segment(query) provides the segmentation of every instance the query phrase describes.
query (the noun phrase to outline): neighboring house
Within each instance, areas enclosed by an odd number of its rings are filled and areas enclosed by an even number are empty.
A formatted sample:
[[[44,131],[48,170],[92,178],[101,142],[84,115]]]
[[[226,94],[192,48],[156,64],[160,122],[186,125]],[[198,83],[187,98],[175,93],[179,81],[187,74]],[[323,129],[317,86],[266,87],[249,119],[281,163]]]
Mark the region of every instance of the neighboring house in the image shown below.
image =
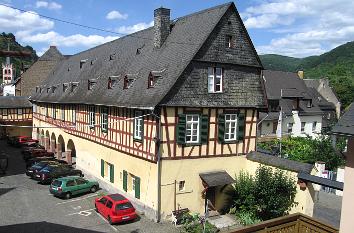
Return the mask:
[[[14,83],[10,83],[3,86],[3,96],[15,96],[15,85]]]
[[[302,79],[295,73],[279,71],[263,70],[263,76],[268,102],[268,113],[260,113],[259,119],[260,123],[259,129],[259,133],[263,140],[278,137],[280,137],[280,130],[282,136],[299,136],[303,137],[308,136],[315,138],[321,133],[323,126],[323,118],[326,114],[325,107],[334,112],[335,110],[334,106],[323,99],[320,104],[317,98],[317,94],[307,87]],[[323,108],[324,103],[328,104]],[[335,113],[331,115],[335,118]]]
[[[12,125],[10,126],[0,126],[0,133],[1,137],[6,136],[32,136],[32,105],[30,101],[26,97],[8,96],[0,96],[0,125]]]
[[[132,200],[138,208],[143,210],[147,216],[156,219],[170,215],[172,210],[179,208],[188,208],[194,212],[204,213],[205,196],[210,202],[209,208],[218,210],[224,206],[218,200],[225,186],[233,182],[234,175],[246,167],[246,154],[255,150],[257,118],[259,110],[265,109],[267,104],[261,76],[262,65],[234,4],[228,3],[170,21],[170,9],[161,8],[154,10],[154,26],[149,28],[82,52],[61,61],[44,82],[36,87],[30,98],[34,106],[34,128],[39,127],[34,134],[48,149],[74,163],[89,176],[93,176],[100,180],[101,184],[113,192],[121,192]]]
[[[50,46],[50,48],[34,63],[23,73],[22,73],[20,77],[16,82],[16,96],[30,96],[33,91],[34,91],[36,86],[37,86],[41,83],[48,77],[49,73],[53,71],[59,62],[67,58],[61,54],[55,46]]]
[[[327,100],[322,102],[327,102],[331,103],[335,106],[336,114],[337,119],[339,119],[341,112],[341,104],[338,97],[333,89],[329,84],[329,82],[328,78],[324,78],[320,79],[304,79],[306,86],[310,88],[314,88],[320,95],[319,97],[318,95],[318,101],[321,103],[323,99]]]
[[[354,176],[354,102],[349,107],[347,112],[340,118],[338,122],[333,128],[331,132],[335,135],[348,138],[346,157],[345,173],[344,182],[344,187],[343,194],[341,215],[340,230],[341,233],[349,233],[353,232],[354,226],[353,218],[354,214],[354,202],[353,198],[354,194],[354,186],[353,182]]]

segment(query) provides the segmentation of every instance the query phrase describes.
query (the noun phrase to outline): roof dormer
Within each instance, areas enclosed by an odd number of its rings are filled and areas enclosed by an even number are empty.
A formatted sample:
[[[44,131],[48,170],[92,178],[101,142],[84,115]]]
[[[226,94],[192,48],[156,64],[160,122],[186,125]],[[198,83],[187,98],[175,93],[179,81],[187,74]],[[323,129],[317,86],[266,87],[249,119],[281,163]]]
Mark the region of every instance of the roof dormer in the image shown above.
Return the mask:
[[[124,82],[123,89],[127,89],[131,87],[135,80],[136,80],[137,76],[136,74],[127,74],[124,78]]]

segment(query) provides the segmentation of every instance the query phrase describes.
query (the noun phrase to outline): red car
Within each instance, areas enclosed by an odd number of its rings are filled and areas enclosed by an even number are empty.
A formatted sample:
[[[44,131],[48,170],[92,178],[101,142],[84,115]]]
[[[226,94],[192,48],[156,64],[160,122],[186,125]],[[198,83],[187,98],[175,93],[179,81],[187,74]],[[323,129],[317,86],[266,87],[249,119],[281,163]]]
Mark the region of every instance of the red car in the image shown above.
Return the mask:
[[[109,194],[111,195],[107,195],[100,198],[96,198],[95,201],[95,207],[96,211],[100,213],[101,215],[107,219],[110,224],[118,223],[121,222],[126,221],[133,220],[137,218],[137,213],[136,215],[135,209],[129,200],[123,196],[119,194]]]
[[[43,149],[36,149],[34,150],[33,150],[29,153],[27,153],[23,154],[23,159],[26,161],[30,159],[30,158],[39,157],[54,157],[54,153],[53,152],[49,152]]]

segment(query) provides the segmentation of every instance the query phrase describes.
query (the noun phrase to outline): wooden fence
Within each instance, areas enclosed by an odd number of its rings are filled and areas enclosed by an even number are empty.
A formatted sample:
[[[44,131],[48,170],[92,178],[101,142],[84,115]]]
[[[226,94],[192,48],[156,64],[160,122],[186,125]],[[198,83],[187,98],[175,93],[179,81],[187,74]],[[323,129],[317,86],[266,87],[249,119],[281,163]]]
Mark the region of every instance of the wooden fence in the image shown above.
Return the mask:
[[[339,230],[331,226],[314,219],[308,216],[298,213],[262,222],[257,224],[251,225],[241,229],[237,229],[226,231],[229,233],[338,233]]]

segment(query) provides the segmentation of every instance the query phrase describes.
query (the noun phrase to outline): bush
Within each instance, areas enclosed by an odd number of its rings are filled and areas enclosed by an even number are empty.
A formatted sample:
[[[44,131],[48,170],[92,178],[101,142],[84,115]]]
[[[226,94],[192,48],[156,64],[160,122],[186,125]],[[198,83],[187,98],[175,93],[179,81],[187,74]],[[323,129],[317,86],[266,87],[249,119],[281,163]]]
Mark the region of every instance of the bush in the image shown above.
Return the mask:
[[[202,233],[203,231],[203,223],[201,220],[200,216],[197,214],[191,214],[187,213],[183,215],[182,220],[183,228],[182,232],[189,233]],[[214,233],[218,232],[218,229],[207,221],[205,223],[205,233]]]
[[[295,137],[285,138],[281,140],[282,146],[282,150],[281,157],[287,158],[291,160],[313,164],[318,161],[323,161],[326,165],[326,169],[330,170],[334,170],[341,166],[345,164],[345,160],[340,156],[336,152],[332,145],[331,139],[328,137],[322,136],[316,139],[300,137]],[[271,150],[271,148],[279,147],[280,141],[278,140],[274,140],[272,141],[259,143],[259,147],[266,150]],[[339,151],[343,151],[343,139],[339,139],[337,143],[337,148]]]
[[[293,178],[288,176],[285,172],[279,169],[272,170],[272,168],[264,166],[259,166],[254,177],[244,172],[240,172],[239,176],[236,176],[233,193],[231,194],[234,199],[234,204],[231,209],[236,209],[236,216],[238,216],[242,224],[252,224],[261,220],[266,220],[286,215],[292,207],[296,205],[295,199],[296,193],[296,182]]]

